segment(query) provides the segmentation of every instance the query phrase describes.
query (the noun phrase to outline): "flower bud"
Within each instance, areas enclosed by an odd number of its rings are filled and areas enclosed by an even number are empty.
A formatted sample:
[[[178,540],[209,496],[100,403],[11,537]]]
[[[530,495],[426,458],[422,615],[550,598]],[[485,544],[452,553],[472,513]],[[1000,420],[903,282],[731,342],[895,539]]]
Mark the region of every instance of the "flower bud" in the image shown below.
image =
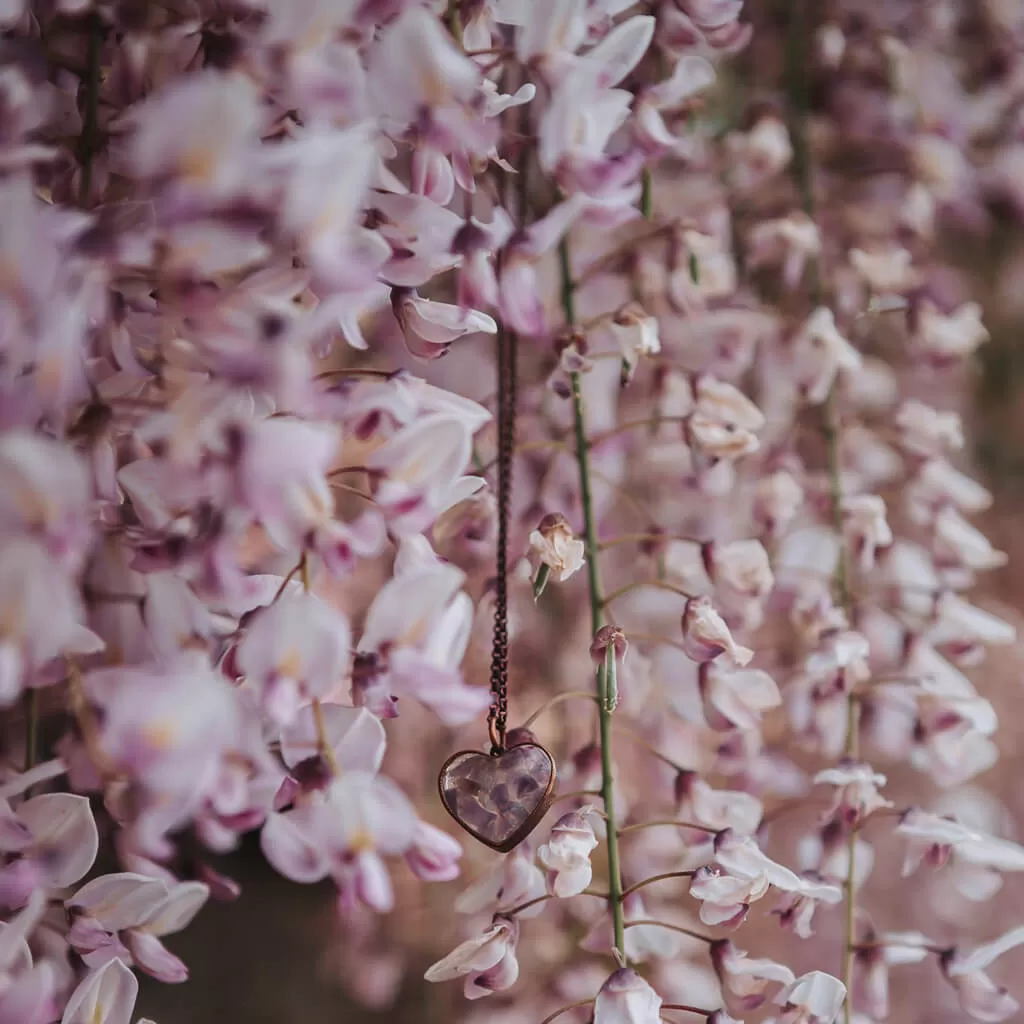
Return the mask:
[[[662,1000],[651,986],[632,969],[621,968],[610,975],[601,988],[594,1003],[593,1024],[661,1024],[660,1012]]]
[[[768,998],[771,987],[790,985],[796,978],[789,968],[768,959],[752,959],[729,940],[718,940],[711,944],[710,955],[712,965],[724,991],[729,1008],[744,1013],[758,1009]]]
[[[583,892],[590,883],[592,876],[590,854],[599,843],[589,819],[593,811],[592,806],[585,806],[560,817],[553,827],[547,843],[538,849],[538,858],[548,871],[547,880],[549,891],[558,898],[567,898]]]
[[[820,971],[813,971],[802,976],[786,987],[777,997],[776,1003],[784,1008],[779,1022],[806,1022],[810,1024],[832,1024],[839,1016],[846,998],[846,988],[844,984],[832,976]]]
[[[688,599],[682,616],[683,650],[693,660],[702,663],[712,661],[724,653],[736,666],[745,666],[754,655],[751,650],[736,643],[727,625],[706,596]]]
[[[413,873],[419,878],[425,881],[448,881],[459,876],[459,861],[462,855],[462,847],[455,839],[439,829],[420,820],[415,827],[412,845],[405,855],[406,861]]]
[[[641,306],[635,303],[629,303],[621,308],[611,322],[610,327],[622,356],[624,367],[624,384],[630,380],[636,367],[643,356],[661,352],[657,319],[648,315]]]
[[[628,641],[625,633],[619,626],[606,625],[597,630],[590,648],[590,654],[596,665],[604,664],[609,646],[613,647],[615,656],[619,660],[623,660],[628,650]]]
[[[537,556],[540,562],[556,574],[559,582],[566,580],[584,564],[585,544],[580,540],[576,539],[565,517],[558,512],[543,517],[529,537],[530,550]]]

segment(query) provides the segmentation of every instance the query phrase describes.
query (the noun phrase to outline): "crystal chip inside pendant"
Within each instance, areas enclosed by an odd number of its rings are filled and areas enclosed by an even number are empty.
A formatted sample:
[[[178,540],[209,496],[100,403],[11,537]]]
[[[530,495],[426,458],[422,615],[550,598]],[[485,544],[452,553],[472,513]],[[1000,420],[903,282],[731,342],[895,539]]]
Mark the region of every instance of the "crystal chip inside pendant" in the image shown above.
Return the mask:
[[[445,808],[462,827],[481,842],[494,849],[505,852],[515,847],[536,827],[553,799],[556,772],[552,756],[539,744],[528,743],[512,747],[497,756],[467,750],[453,755],[442,768],[439,779],[440,796]]]

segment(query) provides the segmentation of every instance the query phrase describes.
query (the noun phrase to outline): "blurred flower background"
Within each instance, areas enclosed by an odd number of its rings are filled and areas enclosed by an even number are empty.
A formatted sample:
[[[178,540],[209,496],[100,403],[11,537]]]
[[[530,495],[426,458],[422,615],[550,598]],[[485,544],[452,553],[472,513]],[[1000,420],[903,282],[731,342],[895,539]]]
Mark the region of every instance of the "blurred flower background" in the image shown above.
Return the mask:
[[[0,3],[0,877],[0,1024],[373,1021],[640,1024],[689,1019],[807,1024],[1014,1020],[1024,996],[1024,800],[1018,784],[1024,740],[1021,409],[1024,361],[1024,10],[1008,0],[8,0]],[[559,797],[535,833],[511,854],[494,854],[458,830],[438,801],[437,771],[456,749],[486,749],[502,478],[499,399],[509,394],[511,361],[519,386],[508,525],[511,742],[540,741],[559,762]]]

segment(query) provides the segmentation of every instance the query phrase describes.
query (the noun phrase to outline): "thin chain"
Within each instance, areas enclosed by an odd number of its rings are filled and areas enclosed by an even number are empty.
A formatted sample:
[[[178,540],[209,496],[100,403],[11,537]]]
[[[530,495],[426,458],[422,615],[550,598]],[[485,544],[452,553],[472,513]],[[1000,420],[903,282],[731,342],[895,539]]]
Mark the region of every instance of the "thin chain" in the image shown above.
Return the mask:
[[[497,495],[498,529],[496,559],[496,593],[491,670],[490,676],[492,699],[488,721],[493,755],[504,752],[507,723],[509,638],[508,633],[508,537],[513,454],[515,442],[517,356],[517,337],[501,328],[498,334],[498,375],[497,420],[498,434]]]

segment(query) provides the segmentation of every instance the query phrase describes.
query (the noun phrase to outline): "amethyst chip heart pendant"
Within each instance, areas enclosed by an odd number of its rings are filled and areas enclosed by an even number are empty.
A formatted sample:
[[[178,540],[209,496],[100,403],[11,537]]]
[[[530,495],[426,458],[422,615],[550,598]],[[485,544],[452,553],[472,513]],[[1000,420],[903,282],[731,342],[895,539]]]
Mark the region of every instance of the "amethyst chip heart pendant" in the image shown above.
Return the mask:
[[[475,751],[461,751],[451,756],[442,768],[438,778],[441,803],[458,824],[480,842],[499,852],[508,852],[522,842],[539,823],[554,798],[556,770],[552,756],[539,744],[526,743],[509,748],[500,754],[488,754]]]

